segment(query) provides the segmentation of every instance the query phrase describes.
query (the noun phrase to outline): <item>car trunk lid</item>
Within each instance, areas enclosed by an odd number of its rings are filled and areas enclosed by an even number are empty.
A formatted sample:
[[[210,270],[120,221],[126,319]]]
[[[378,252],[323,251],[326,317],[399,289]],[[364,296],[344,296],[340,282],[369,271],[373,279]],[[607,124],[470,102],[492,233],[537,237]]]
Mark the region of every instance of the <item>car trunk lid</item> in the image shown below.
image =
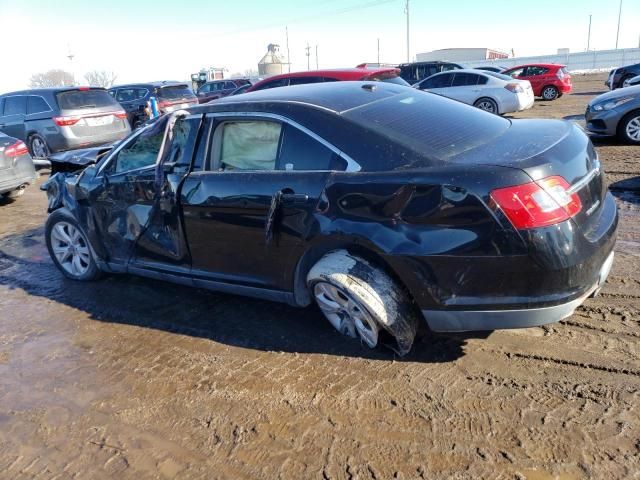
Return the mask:
[[[118,102],[105,90],[101,88],[81,88],[56,93],[56,98],[60,111],[60,115],[53,118],[54,122],[61,127],[69,127],[76,137],[84,137],[105,134],[126,129],[126,114]]]
[[[603,203],[606,192],[603,175],[596,151],[586,135],[575,125],[569,122],[548,120],[516,120],[503,134],[471,150],[466,151],[451,159],[453,162],[471,165],[479,164],[522,169],[535,182],[549,177],[560,176],[569,184],[569,192],[577,194],[582,205],[580,211],[572,217],[578,225],[588,228],[590,223]],[[531,131],[537,132],[533,137]]]

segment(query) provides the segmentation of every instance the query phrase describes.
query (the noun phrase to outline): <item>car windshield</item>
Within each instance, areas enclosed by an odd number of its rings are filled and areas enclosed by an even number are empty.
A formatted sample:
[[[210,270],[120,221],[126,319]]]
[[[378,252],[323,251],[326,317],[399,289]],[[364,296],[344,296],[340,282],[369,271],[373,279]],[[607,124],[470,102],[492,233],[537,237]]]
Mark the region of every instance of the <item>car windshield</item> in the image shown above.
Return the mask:
[[[500,135],[510,127],[511,122],[497,115],[490,114],[473,107],[426,92],[412,91],[380,100],[343,112],[343,116],[365,128],[373,131],[417,153],[444,160],[483,144]]]
[[[121,108],[115,100],[106,90],[101,90],[91,89],[89,90],[76,90],[61,92],[56,94],[56,99],[61,110],[69,110],[108,107],[112,107]]]
[[[194,95],[187,85],[175,85],[177,86],[164,87],[160,88],[159,91],[158,96],[162,98],[171,100],[174,99],[180,99],[184,98],[193,97]]]
[[[483,71],[483,74],[489,75],[502,80],[508,81],[512,81],[513,79],[512,77],[500,73],[489,71]]]

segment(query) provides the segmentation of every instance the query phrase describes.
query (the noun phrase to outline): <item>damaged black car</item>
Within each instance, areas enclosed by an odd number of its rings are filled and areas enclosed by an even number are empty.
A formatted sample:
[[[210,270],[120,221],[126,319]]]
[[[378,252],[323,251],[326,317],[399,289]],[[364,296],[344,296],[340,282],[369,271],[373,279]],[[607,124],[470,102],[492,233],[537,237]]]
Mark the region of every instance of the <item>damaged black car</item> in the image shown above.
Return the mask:
[[[615,202],[607,190],[597,154],[586,135],[570,122],[550,120],[508,120],[439,96],[396,85],[360,82],[340,82],[265,90],[175,112],[137,131],[80,172],[54,175],[45,185],[50,203],[45,237],[52,259],[64,275],[75,280],[95,280],[102,272],[135,274],[193,286],[283,302],[302,307],[315,301],[335,329],[372,347],[385,342],[401,354],[408,353],[422,317],[433,331],[489,330],[540,325],[561,320],[601,287],[611,269],[618,217]]]

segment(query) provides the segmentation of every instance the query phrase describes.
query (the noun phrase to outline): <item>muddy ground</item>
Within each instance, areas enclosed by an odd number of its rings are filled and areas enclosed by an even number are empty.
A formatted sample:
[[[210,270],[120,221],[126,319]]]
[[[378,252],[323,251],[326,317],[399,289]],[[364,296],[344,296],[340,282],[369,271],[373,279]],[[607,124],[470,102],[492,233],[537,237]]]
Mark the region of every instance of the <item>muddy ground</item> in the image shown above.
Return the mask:
[[[97,283],[83,284],[64,280],[51,263],[43,242],[46,196],[33,186],[20,200],[0,203],[0,479],[194,478],[219,479],[361,479],[466,478],[517,479],[640,478],[640,147],[622,146],[611,140],[596,145],[619,205],[621,220],[615,266],[601,296],[588,301],[565,321],[541,328],[477,334],[428,336],[420,339],[409,356],[400,361],[387,351],[371,351],[338,335],[315,308],[300,310],[277,304],[197,290],[129,276],[111,276]],[[576,92],[553,102],[537,101],[533,109],[519,116],[562,117],[579,121],[589,99],[603,91],[603,76],[575,77]]]

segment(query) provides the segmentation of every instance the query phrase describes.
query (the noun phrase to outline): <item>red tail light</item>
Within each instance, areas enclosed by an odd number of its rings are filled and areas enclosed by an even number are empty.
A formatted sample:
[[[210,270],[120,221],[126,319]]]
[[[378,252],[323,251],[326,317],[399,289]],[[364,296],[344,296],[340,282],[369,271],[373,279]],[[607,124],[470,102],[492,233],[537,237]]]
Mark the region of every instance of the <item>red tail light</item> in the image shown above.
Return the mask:
[[[27,146],[21,141],[17,141],[5,149],[4,152],[5,156],[10,157],[16,157],[27,154],[28,152]]]
[[[523,93],[524,91],[523,87],[520,84],[516,83],[508,83],[504,88],[512,92],[513,93]]]
[[[55,116],[54,115],[53,120],[58,126],[68,126],[76,124],[80,119],[82,117],[76,116]]]
[[[125,111],[124,110],[120,110],[113,113],[113,115],[119,119],[126,119],[127,117],[127,115]]]
[[[570,192],[570,186],[563,177],[553,176],[535,182],[493,190],[490,195],[493,200],[509,219],[516,229],[527,229],[543,227],[553,225],[571,218],[581,211],[582,205],[577,193]]]

